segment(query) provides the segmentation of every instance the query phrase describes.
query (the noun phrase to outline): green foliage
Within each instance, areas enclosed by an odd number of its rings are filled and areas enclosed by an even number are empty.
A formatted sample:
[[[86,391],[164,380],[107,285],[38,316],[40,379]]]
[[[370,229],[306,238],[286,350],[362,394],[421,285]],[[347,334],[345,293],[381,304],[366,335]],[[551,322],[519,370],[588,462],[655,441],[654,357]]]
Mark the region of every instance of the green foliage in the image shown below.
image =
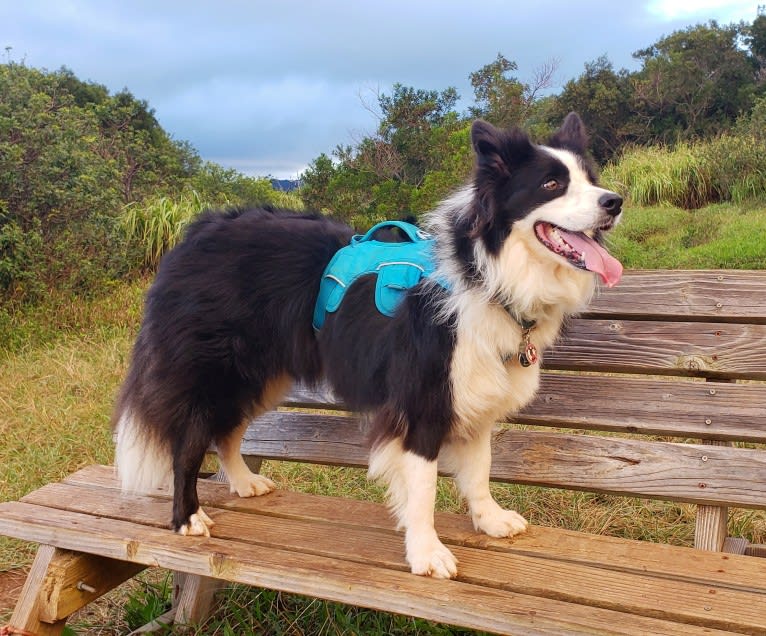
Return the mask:
[[[621,222],[609,238],[610,251],[628,268],[676,268],[701,269],[708,268],[763,269],[766,265],[766,243],[762,239],[766,231],[766,218],[761,207],[741,207],[730,204],[718,204],[691,211],[666,206],[632,209],[627,209]]]
[[[0,304],[6,317],[21,303],[37,301],[48,289],[63,289],[80,297],[103,291],[141,266],[154,267],[163,251],[176,240],[183,226],[204,205],[268,203],[282,207],[302,207],[299,196],[274,191],[268,179],[255,179],[202,160],[188,143],[172,140],[161,127],[149,105],[125,90],[112,95],[101,85],[80,81],[67,69],[51,72],[10,63],[0,65]]]
[[[139,585],[129,594],[124,606],[124,619],[129,629],[135,630],[148,624],[171,608],[172,575],[168,573],[161,582],[152,582],[136,579]],[[170,627],[168,627],[163,633],[171,633]]]
[[[126,206],[123,221],[126,237],[129,245],[133,245],[143,250],[141,266],[151,270],[156,269],[164,253],[178,243],[182,237],[186,226],[203,210],[210,207],[196,191],[191,191],[174,198],[162,196],[140,204],[133,203]]]
[[[714,202],[730,201],[740,205],[748,201],[762,200],[766,195],[766,167],[763,162],[766,151],[766,134],[763,127],[766,117],[766,98],[760,98],[749,116],[740,118],[733,131],[702,141],[677,143],[674,147],[664,146],[631,147],[624,151],[617,161],[607,166],[602,175],[602,183],[626,195],[633,204],[646,206],[666,204],[691,210]]]
[[[42,266],[42,246],[43,242],[38,222],[25,232],[17,221],[3,221],[0,216],[0,291],[7,297],[17,300],[33,300],[39,298],[43,290],[42,282],[36,274]]]
[[[198,633],[213,634],[277,634],[292,633],[316,636],[334,636],[340,634],[368,634],[394,636],[424,635],[437,636],[480,636],[483,632],[451,627],[420,619],[392,614],[270,590],[235,585],[227,590],[225,607],[198,629]],[[290,625],[293,629],[286,629],[285,625]]]
[[[594,61],[586,63],[584,72],[575,80],[568,81],[554,103],[548,118],[554,126],[563,120],[567,113],[574,111],[581,115],[588,128],[593,156],[598,162],[603,162],[613,157],[619,148],[635,138],[631,126],[631,83],[628,71],[615,72],[611,63],[604,55]]]
[[[602,184],[628,197],[633,205],[650,206],[665,203],[687,209],[697,208],[711,200],[711,186],[709,176],[706,166],[694,147],[688,144],[678,144],[674,149],[665,146],[635,147],[628,149],[617,162],[606,167],[601,178]]]
[[[714,20],[706,25],[698,25],[677,31],[646,48],[634,53],[634,57],[642,61],[643,67],[633,78],[633,103],[645,129],[644,138],[649,141],[671,141],[715,134],[730,127],[741,113],[751,107],[756,84],[757,65],[742,44],[745,29],[743,25],[720,26]]]

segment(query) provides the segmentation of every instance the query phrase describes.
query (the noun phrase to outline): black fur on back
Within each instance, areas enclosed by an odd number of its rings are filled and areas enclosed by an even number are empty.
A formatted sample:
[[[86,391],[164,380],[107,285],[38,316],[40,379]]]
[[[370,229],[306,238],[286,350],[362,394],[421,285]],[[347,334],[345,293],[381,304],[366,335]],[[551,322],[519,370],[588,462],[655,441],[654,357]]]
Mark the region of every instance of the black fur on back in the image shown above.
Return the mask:
[[[198,507],[195,489],[196,476],[207,447],[218,438],[225,437],[250,415],[270,381],[286,374],[305,382],[314,382],[321,376],[322,364],[311,322],[322,272],[334,253],[349,241],[352,231],[346,226],[317,215],[294,214],[267,208],[203,214],[188,230],[184,240],[165,256],[147,296],[143,321],[134,349],[132,362],[117,403],[114,423],[127,411],[143,425],[142,433],[173,455],[175,478],[174,528],[179,528]]]
[[[379,314],[374,301],[376,277],[371,275],[361,278],[350,287],[339,310],[329,315],[319,335],[320,351],[326,363],[325,373],[336,391],[353,410],[377,412],[372,433],[374,444],[394,436],[402,435],[404,448],[430,460],[434,460],[453,420],[449,372],[454,344],[454,329],[437,318],[438,301],[448,292],[431,281],[423,283],[406,295],[392,318]]]

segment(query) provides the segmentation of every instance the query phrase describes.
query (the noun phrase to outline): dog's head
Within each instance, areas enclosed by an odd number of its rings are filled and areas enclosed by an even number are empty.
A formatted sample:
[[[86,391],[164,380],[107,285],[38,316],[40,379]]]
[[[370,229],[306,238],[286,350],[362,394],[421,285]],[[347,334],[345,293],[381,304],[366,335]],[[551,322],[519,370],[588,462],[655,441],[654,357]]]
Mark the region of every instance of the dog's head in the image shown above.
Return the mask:
[[[598,274],[606,285],[612,286],[620,280],[622,265],[605,250],[601,243],[602,235],[618,222],[622,209],[622,197],[598,186],[595,173],[586,156],[588,140],[583,123],[577,114],[571,112],[545,146],[533,144],[525,133],[517,129],[502,131],[481,120],[474,122],[471,133],[472,142],[476,154],[475,197],[470,216],[472,239],[481,241],[490,256],[504,259],[501,253],[507,248],[512,234],[535,259],[550,263],[552,267],[564,264],[570,267]]]

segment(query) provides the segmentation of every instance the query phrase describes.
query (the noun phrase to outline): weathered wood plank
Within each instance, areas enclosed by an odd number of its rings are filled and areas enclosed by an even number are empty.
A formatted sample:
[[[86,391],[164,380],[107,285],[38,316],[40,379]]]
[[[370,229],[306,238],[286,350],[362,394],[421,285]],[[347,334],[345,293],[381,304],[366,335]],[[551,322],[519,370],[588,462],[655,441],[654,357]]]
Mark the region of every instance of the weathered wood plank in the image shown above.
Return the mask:
[[[695,524],[694,547],[698,549],[718,552],[722,550],[728,534],[728,506],[717,506],[699,505],[697,509]],[[730,446],[729,442],[717,440],[708,440],[702,445],[719,446]]]
[[[45,622],[41,620],[40,611],[45,594],[45,588],[49,575],[49,567],[59,559],[62,551],[47,542],[41,542],[34,561],[23,586],[9,624],[15,629],[41,636],[58,636],[64,631],[66,620],[62,619],[54,623]]]
[[[460,580],[492,588],[631,612],[647,616],[704,624],[706,620],[710,581],[696,582],[660,577],[648,582],[646,572],[619,572],[613,568],[601,569],[590,563],[555,562],[551,559],[508,553],[494,554],[491,560],[475,549],[455,546],[454,551],[461,564]],[[215,538],[254,544],[265,547],[406,571],[401,536],[369,528],[347,526],[208,509],[216,524],[212,530]],[[59,483],[58,488],[47,491],[48,502],[58,506],[64,498],[79,512],[96,509],[98,516],[125,520],[123,507],[112,498],[104,498],[101,491],[67,487]],[[735,614],[740,603],[750,606],[766,599],[765,590],[744,596],[728,589],[716,588],[713,611],[726,615]],[[144,504],[153,510],[152,498],[133,496],[129,498],[133,510],[132,521],[155,523],[155,518],[143,515]],[[766,606],[754,611],[749,620],[766,624]],[[681,572],[689,551],[677,551],[682,563],[676,564]],[[588,551],[589,535],[581,535],[580,540]],[[636,589],[644,590],[638,598],[628,592]]]
[[[437,513],[437,526],[440,536],[449,544],[552,558],[627,572],[648,574],[766,593],[766,560],[732,559],[722,554],[703,554],[674,546],[595,535],[584,541],[582,533],[560,529],[534,526],[526,533],[511,540],[494,539],[475,532],[466,514]],[[345,499],[278,490],[265,497],[241,498],[231,494],[225,486],[200,480],[197,486],[203,506],[324,524],[335,524],[365,531],[376,529],[392,534],[395,530],[394,520],[382,505],[366,501]],[[104,509],[94,498],[84,493],[91,489],[100,494],[118,489],[111,467],[90,466],[72,475],[62,484],[50,484],[25,497],[26,502],[76,510],[85,505],[92,514],[113,516],[120,519],[133,519],[135,507],[130,498],[118,498],[108,493],[102,497],[113,501]],[[168,494],[158,491],[142,499],[140,522],[164,528],[170,514],[170,500]]]
[[[29,540],[47,543],[53,542],[67,549],[75,548],[129,561],[296,593],[480,629],[504,633],[545,634],[637,634],[685,634],[706,633],[704,629],[731,629],[733,621],[702,608],[703,629],[697,629],[691,624],[681,624],[550,599],[546,599],[454,581],[434,581],[379,567],[363,567],[355,563],[250,544],[246,551],[236,542],[213,538],[181,537],[165,531],[125,522],[60,511],[52,519],[50,509],[17,502],[0,503],[0,530],[10,536],[23,536]],[[735,617],[738,630],[745,626],[752,634],[750,620],[761,621],[750,609]],[[726,590],[712,597],[710,608],[721,598],[737,594]],[[696,601],[709,602],[704,596]]]
[[[663,380],[620,376],[543,373],[540,388],[535,398],[524,410],[510,418],[513,422],[522,424],[682,437],[766,443],[766,419],[763,415],[766,402],[766,384],[710,384],[678,378]],[[285,401],[285,406],[313,408],[325,410],[343,410],[344,406],[334,397],[327,385],[315,389],[297,385]]]
[[[748,593],[715,587],[714,599],[710,600],[710,584],[649,577],[643,575],[510,553],[494,553],[490,561],[482,550],[454,547],[454,552],[461,564],[460,581],[480,586],[571,602],[694,624],[709,624],[709,612],[726,617],[738,615],[737,624],[752,629],[766,625],[766,606],[757,607],[766,600],[766,593]],[[405,571],[401,536],[357,527],[353,529],[332,524],[322,524],[216,510],[209,510],[215,521],[214,535],[216,539],[247,543],[237,551],[250,553],[252,545],[293,553],[349,561],[365,567],[372,566]],[[137,523],[140,519],[142,498],[132,497]],[[177,542],[179,538],[167,532],[168,542]],[[717,626],[731,628],[735,623],[722,622]],[[104,511],[104,502],[98,502],[99,510]],[[583,534],[581,540],[587,544],[588,536]],[[81,507],[84,502],[82,497],[76,504]]]
[[[645,318],[700,320],[706,321],[766,323],[766,271],[694,270],[635,270],[626,271],[619,285],[613,288],[600,290],[588,308],[588,315]]]
[[[760,450],[709,447],[691,444],[676,444],[532,431],[504,430],[495,434],[491,476],[493,480],[689,502],[710,505],[731,505],[766,509],[766,453]],[[244,453],[275,459],[366,467],[368,459],[364,435],[356,418],[293,412],[283,412],[266,416],[248,428],[242,447]]]
[[[633,377],[557,374],[543,374],[540,388],[534,400],[520,413],[510,419],[515,422],[536,425],[670,436],[755,442],[766,442],[766,418],[763,413],[766,402],[766,384],[712,384],[678,379],[660,380]]]
[[[582,435],[568,435],[544,432],[506,430],[500,432],[494,437],[492,476],[495,480],[634,496],[682,501],[710,505],[731,505],[753,508],[766,508],[766,452],[758,450],[660,442],[652,442]]]
[[[84,554],[77,552],[62,552],[50,566],[40,607],[40,619],[50,624],[65,619],[86,605],[134,576],[144,569],[141,565],[108,559],[97,555]]]
[[[579,318],[569,322],[559,342],[544,354],[544,367],[552,369],[587,371],[639,373],[696,377],[766,379],[766,325],[742,324],[585,319]]]

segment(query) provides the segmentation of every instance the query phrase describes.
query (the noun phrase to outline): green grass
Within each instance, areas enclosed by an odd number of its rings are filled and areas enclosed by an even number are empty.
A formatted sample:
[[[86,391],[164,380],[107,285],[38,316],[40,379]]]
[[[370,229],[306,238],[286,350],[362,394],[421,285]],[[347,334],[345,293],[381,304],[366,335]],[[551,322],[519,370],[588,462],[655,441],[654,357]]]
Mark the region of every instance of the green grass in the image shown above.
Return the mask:
[[[738,207],[731,204],[718,204],[695,210],[685,210],[668,206],[633,208],[627,204],[621,222],[608,238],[608,246],[627,268],[660,268],[683,269],[720,268],[745,269],[761,269],[766,267],[766,208],[762,206]]]
[[[102,297],[80,302],[53,292],[44,305],[0,317],[0,500],[11,500],[86,465],[111,462],[113,452],[108,422],[114,396],[126,369],[130,349],[138,327],[147,280],[115,287]],[[672,207],[634,208],[627,205],[623,221],[609,239],[614,252],[628,268],[763,268],[766,264],[766,214],[763,208],[715,205],[690,212]],[[692,543],[695,507],[689,505],[520,486],[494,484],[493,491],[500,504],[517,509],[535,524],[683,545]],[[432,623],[263,590],[234,586],[226,590],[221,610],[196,632],[203,634],[283,633],[290,634],[459,634],[463,632]],[[98,605],[102,610],[77,617],[72,623],[77,634],[95,634],[124,629],[131,621],[139,622],[163,608],[168,593],[158,576],[125,585]],[[263,469],[281,488],[383,501],[382,489],[368,482],[361,470],[267,461]],[[731,530],[756,542],[766,542],[766,518],[761,511],[731,510]],[[30,564],[32,545],[0,538],[0,570]],[[450,480],[442,479],[437,501],[440,510],[460,512],[464,509]],[[0,608],[0,625],[7,621],[10,608]]]

